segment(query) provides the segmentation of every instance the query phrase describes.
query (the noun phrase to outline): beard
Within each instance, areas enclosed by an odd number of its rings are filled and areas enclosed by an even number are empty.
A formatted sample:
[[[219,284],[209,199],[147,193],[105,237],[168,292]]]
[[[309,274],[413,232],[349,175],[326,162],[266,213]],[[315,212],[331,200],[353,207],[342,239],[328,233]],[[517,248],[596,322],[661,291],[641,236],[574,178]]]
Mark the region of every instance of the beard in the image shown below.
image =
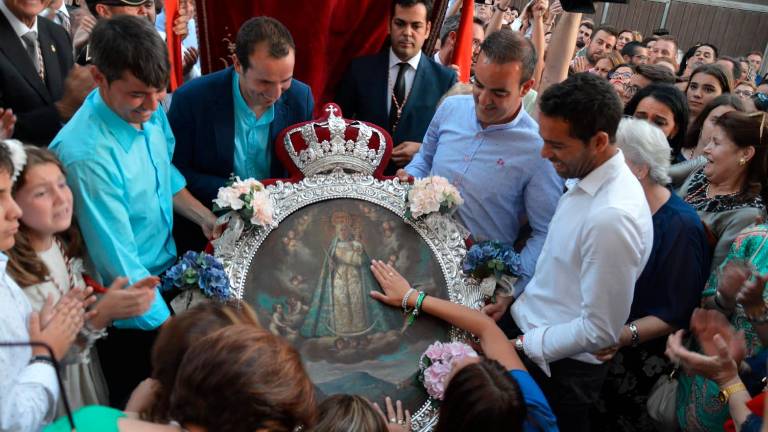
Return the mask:
[[[577,40],[576,42],[576,46],[579,50],[580,49],[584,48],[585,44],[584,41],[580,40]]]

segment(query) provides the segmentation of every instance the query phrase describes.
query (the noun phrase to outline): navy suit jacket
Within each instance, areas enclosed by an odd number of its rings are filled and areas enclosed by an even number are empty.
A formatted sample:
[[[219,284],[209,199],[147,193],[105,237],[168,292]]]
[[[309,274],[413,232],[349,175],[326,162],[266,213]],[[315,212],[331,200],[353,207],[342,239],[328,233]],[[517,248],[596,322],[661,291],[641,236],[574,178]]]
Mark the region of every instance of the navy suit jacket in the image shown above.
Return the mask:
[[[176,141],[173,163],[186,178],[188,190],[205,205],[210,207],[220,187],[224,186],[233,171],[235,147],[234,102],[232,83],[234,68],[229,68],[195,79],[177,89],[173,96],[168,116]],[[271,178],[286,177],[286,172],[280,163],[274,151],[275,139],[283,129],[294,124],[311,120],[314,104],[310,87],[294,78],[290,87],[275,104],[274,118],[269,130],[269,146],[272,154]]]
[[[0,12],[0,107],[12,109],[17,118],[13,137],[26,143],[46,147],[62,127],[62,121],[54,103],[61,99],[64,92],[64,81],[73,65],[72,44],[68,34],[62,27],[42,17],[38,17],[38,38],[45,68],[45,81],[41,80],[23,44],[4,15]]]
[[[344,117],[370,122],[384,128],[392,135],[389,125],[389,112],[387,108],[388,88],[389,49],[380,53],[355,59],[351,62],[348,70],[338,87],[335,102],[341,107]],[[393,137],[393,147],[405,141],[422,142],[427,129],[435,113],[438,101],[456,82],[456,72],[438,64],[429,55],[422,53],[410,93]],[[393,166],[391,162],[387,173],[393,173]]]

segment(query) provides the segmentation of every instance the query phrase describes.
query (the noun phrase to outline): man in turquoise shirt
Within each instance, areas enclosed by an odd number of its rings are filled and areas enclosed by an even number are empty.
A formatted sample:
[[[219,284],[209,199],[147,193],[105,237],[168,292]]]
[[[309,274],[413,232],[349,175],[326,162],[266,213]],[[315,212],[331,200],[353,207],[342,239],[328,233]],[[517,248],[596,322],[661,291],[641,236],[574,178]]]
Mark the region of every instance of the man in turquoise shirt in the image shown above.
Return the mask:
[[[76,216],[96,272],[106,286],[118,277],[126,275],[133,284],[148,275],[159,275],[174,263],[177,251],[172,236],[173,210],[201,226],[207,237],[212,238],[216,217],[186,190],[184,177],[171,163],[175,142],[165,114],[158,107],[165,94],[170,72],[167,50],[162,40],[145,20],[129,16],[121,16],[113,19],[100,21],[94,29],[91,39],[93,62],[92,72],[98,88],[89,95],[81,108],[54,139],[50,148],[61,160],[67,171],[67,180],[74,194]],[[157,291],[154,303],[144,315],[114,322],[118,329],[152,330],[160,326],[169,316],[168,308]],[[119,351],[125,350],[131,362],[137,362],[142,353],[148,356],[151,343],[142,332],[126,331],[132,336],[120,342]],[[113,397],[113,383],[108,371],[116,362],[103,361],[110,386],[110,399],[120,402],[119,396]],[[109,339],[119,340],[120,330],[111,329]],[[114,380],[125,378],[125,368],[120,368]],[[139,380],[149,375],[147,370],[136,374]],[[142,338],[139,348],[133,343]],[[117,351],[109,350],[108,357]]]

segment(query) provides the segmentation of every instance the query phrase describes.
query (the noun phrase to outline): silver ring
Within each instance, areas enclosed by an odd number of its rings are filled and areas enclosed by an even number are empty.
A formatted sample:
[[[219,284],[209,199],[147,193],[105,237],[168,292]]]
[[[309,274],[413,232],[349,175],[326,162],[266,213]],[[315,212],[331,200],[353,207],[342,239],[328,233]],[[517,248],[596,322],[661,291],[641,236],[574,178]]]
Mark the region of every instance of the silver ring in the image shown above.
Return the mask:
[[[403,419],[402,419],[397,422],[397,423],[402,426],[405,426],[406,425],[406,421]]]
[[[389,423],[397,423],[397,419],[395,418],[390,418],[389,421]]]

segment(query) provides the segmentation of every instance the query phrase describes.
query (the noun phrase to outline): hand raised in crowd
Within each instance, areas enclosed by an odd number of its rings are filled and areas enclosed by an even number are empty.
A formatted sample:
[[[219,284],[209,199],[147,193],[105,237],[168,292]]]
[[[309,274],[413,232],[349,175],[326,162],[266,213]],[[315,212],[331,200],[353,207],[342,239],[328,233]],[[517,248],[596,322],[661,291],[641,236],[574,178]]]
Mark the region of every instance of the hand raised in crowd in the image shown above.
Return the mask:
[[[197,49],[193,47],[184,50],[183,57],[183,63],[182,70],[184,75],[188,75],[197,62],[199,57],[199,53]]]
[[[90,13],[87,14],[83,13],[79,19],[73,24],[76,28],[73,38],[73,45],[76,51],[80,49],[87,44],[90,38],[90,35],[97,21]]]
[[[54,357],[58,360],[62,359],[68,351],[82,327],[84,322],[84,310],[81,303],[68,299],[63,303],[59,302],[60,306],[54,309],[46,325],[43,325],[42,320],[41,313],[34,312],[30,315],[29,322],[29,333],[30,341],[44,343],[52,349]],[[48,350],[42,347],[33,347],[32,351],[34,355],[49,355]]]
[[[539,18],[543,18],[545,14],[549,8],[549,0],[536,0],[536,1],[531,8],[533,17],[537,19]]]
[[[752,278],[745,281],[742,285],[735,299],[738,304],[741,304],[747,313],[752,316],[758,316],[763,314],[766,310],[766,304],[763,295],[766,285],[768,282],[768,274],[758,274],[754,273]]]
[[[419,151],[421,144],[422,143],[410,141],[404,141],[398,145],[393,148],[392,159],[397,166],[403,167],[409,163],[412,159],[415,154]]]
[[[10,108],[6,109],[0,108],[0,140],[5,139],[10,139],[13,135],[15,124],[17,119],[13,112]]]
[[[56,104],[57,109],[61,118],[68,121],[80,107],[87,95],[97,86],[91,73],[90,66],[83,66],[75,65],[70,71],[64,83],[64,93],[61,99]]]
[[[673,362],[681,364],[685,370],[690,373],[704,376],[723,386],[730,384],[734,379],[738,378],[738,365],[744,357],[746,350],[743,331],[736,332],[723,315],[716,311],[710,310],[696,309],[691,319],[691,328],[704,353],[693,352],[684,347],[682,342],[684,330],[680,330],[668,337],[666,354]]]
[[[717,291],[721,305],[726,308],[731,309],[736,306],[736,297],[743,285],[752,274],[752,268],[748,262],[741,260],[730,260],[720,271],[718,282]]]
[[[97,329],[101,329],[107,327],[114,320],[124,319],[142,315],[149,310],[155,298],[155,292],[154,288],[160,283],[160,279],[155,276],[149,276],[127,287],[128,279],[124,277],[116,278],[97,304],[95,309],[98,313],[91,321],[92,326]]]
[[[179,4],[179,16],[174,20],[173,25],[173,31],[182,41],[188,36],[189,32],[188,27],[188,23],[191,17],[189,4],[185,1],[181,1]]]
[[[571,64],[572,68],[575,73],[579,73],[588,72],[592,67],[589,61],[586,57],[577,57],[573,59]]]
[[[374,409],[380,414],[387,424],[387,428],[389,432],[405,432],[410,431],[411,417],[409,410],[403,410],[402,402],[399,399],[394,406],[390,397],[385,397],[386,415],[382,410],[378,403],[373,403]]]
[[[558,0],[551,0],[549,8],[550,14],[554,17],[564,12],[561,2]]]
[[[499,321],[508,310],[514,299],[515,298],[511,296],[507,296],[497,295],[495,303],[490,303],[486,305],[482,308],[482,312],[496,321]]]

